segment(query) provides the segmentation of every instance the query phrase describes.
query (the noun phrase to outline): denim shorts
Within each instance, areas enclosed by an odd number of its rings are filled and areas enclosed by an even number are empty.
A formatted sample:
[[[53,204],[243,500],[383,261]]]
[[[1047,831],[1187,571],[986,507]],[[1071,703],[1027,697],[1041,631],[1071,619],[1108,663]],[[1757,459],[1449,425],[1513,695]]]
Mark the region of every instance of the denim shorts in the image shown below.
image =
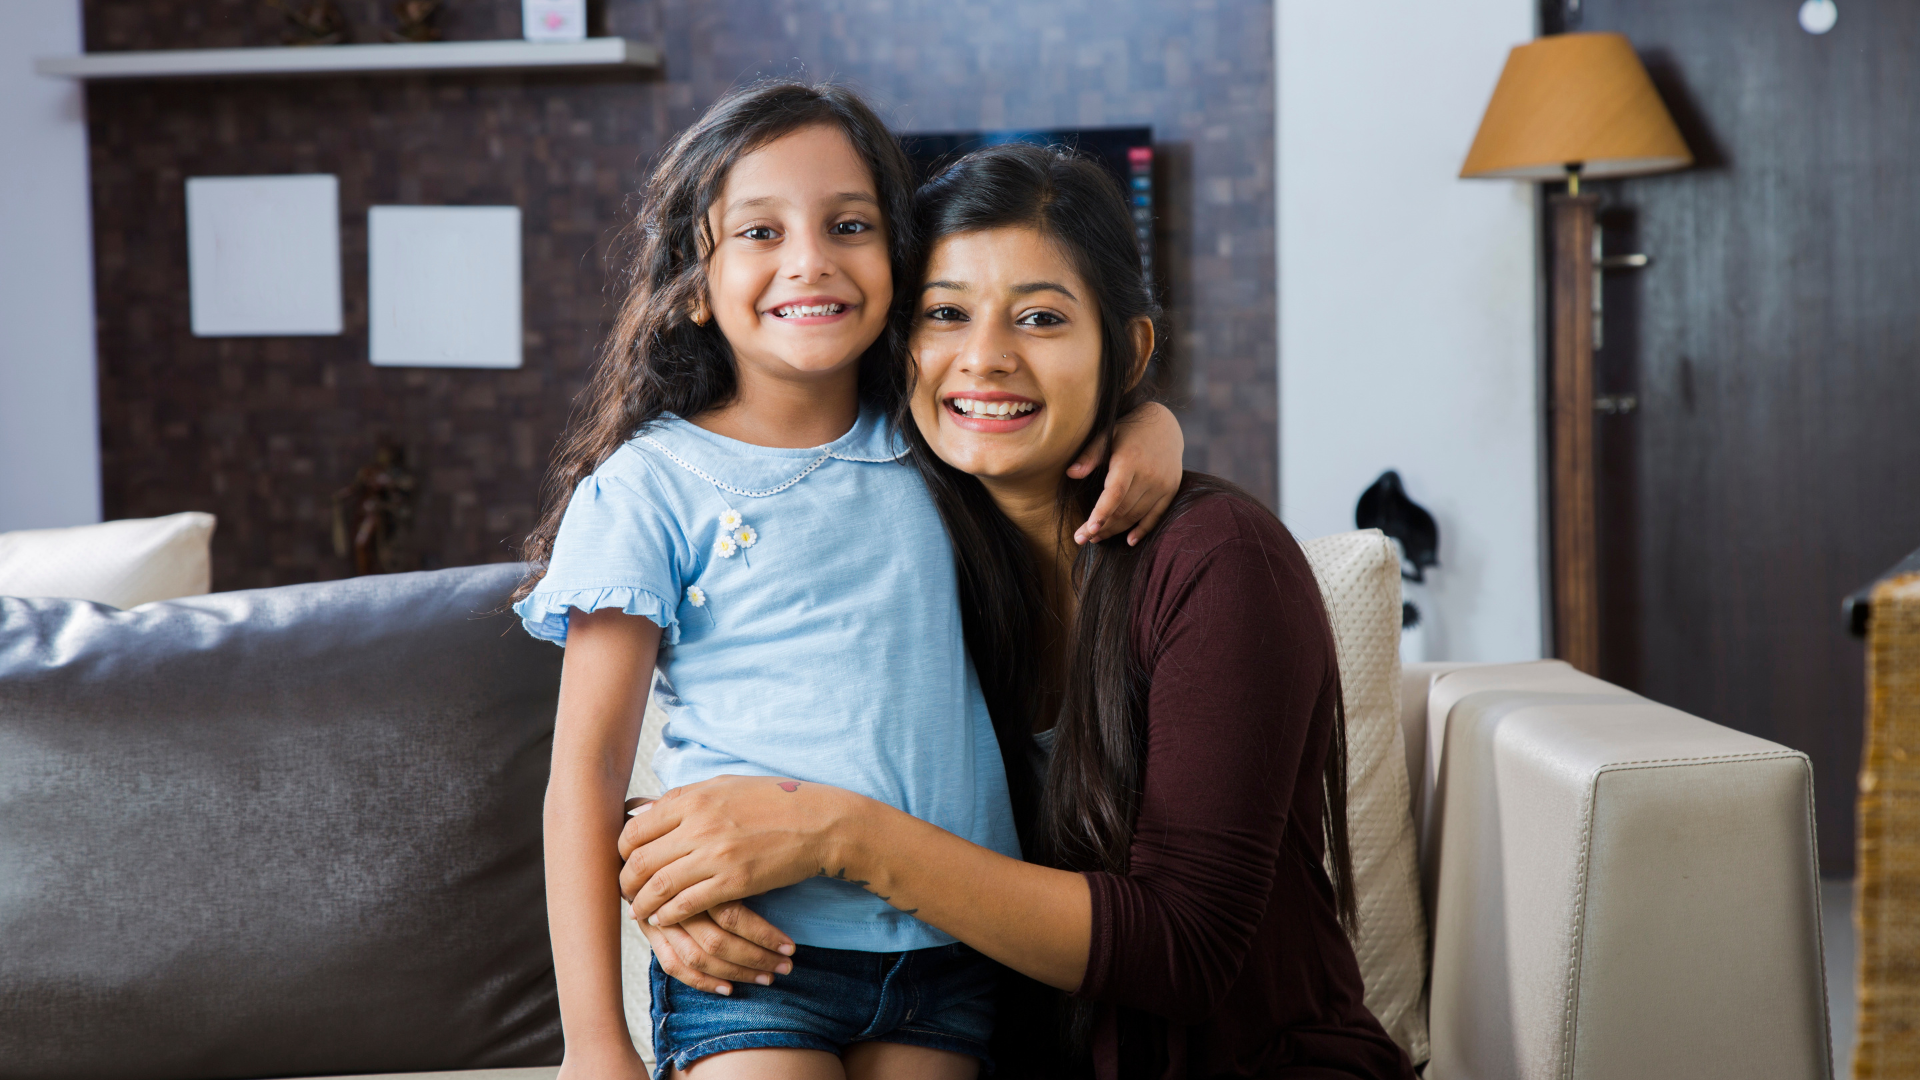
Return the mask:
[[[963,944],[954,944],[899,953],[877,953],[799,946],[793,958],[793,970],[768,986],[735,981],[730,997],[693,989],[666,975],[656,959],[651,965],[652,1017],[658,1080],[666,1080],[670,1070],[722,1052],[754,1048],[802,1048],[839,1054],[851,1044],[873,1040],[951,1051],[980,1058],[984,1071],[992,1070],[987,1048],[993,1025],[997,965]]]

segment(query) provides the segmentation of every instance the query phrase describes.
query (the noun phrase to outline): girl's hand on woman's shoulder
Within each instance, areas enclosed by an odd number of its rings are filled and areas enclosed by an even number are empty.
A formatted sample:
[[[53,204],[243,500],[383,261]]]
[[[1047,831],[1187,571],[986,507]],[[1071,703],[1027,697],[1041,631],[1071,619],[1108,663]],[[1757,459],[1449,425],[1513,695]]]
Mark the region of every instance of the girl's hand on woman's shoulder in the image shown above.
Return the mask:
[[[1152,401],[1121,419],[1115,429],[1110,458],[1106,439],[1096,439],[1067,471],[1075,479],[1086,477],[1106,458],[1108,471],[1103,490],[1087,522],[1075,531],[1075,543],[1098,542],[1126,531],[1130,546],[1152,533],[1177,493],[1183,476],[1184,436],[1178,420],[1166,406]]]

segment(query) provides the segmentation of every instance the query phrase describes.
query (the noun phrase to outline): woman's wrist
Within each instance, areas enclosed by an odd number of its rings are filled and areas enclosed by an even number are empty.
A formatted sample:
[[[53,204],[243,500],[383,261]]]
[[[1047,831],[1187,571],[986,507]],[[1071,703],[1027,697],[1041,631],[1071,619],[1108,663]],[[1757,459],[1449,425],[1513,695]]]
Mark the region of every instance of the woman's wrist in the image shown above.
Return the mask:
[[[866,890],[1024,974],[1068,991],[1084,982],[1091,936],[1090,887],[1081,874],[1038,866],[983,848],[885,803],[852,793],[835,791],[835,801],[817,835],[817,855],[826,874],[856,881]]]
[[[820,856],[821,870],[830,876],[845,876],[853,879],[872,882],[883,873],[878,853],[887,849],[875,838],[884,828],[887,812],[899,813],[889,805],[855,792],[834,788],[828,826],[821,835]]]

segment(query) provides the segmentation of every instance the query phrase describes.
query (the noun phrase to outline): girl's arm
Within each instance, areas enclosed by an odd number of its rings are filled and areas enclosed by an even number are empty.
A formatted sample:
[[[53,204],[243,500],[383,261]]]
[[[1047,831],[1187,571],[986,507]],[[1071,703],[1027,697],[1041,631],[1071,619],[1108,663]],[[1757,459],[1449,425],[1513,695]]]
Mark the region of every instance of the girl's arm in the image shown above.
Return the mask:
[[[1066,991],[1079,987],[1087,965],[1091,930],[1089,886],[1081,874],[1024,863],[975,844],[878,801],[834,787],[775,778],[727,776],[671,791],[630,820],[619,841],[626,864],[620,875],[623,892],[634,899],[634,913],[655,926],[672,926],[722,901],[781,887],[818,875],[847,879],[1019,972]]]
[[[1104,438],[1096,440],[1067,471],[1076,479],[1087,476],[1106,458],[1109,471],[1102,492],[1089,519],[1075,532],[1075,543],[1097,542],[1127,531],[1129,544],[1135,544],[1152,532],[1176,495],[1183,477],[1184,436],[1177,417],[1161,403],[1147,403],[1120,420],[1113,433],[1111,457],[1107,456],[1108,444]]]
[[[571,610],[555,731],[551,773],[544,806],[544,845],[548,913],[565,1042],[563,1076],[645,1076],[645,1069],[628,1032],[623,1008],[619,945],[621,906],[617,901],[619,865],[611,843],[621,831],[625,799],[661,633],[653,622],[612,609],[589,613]]]

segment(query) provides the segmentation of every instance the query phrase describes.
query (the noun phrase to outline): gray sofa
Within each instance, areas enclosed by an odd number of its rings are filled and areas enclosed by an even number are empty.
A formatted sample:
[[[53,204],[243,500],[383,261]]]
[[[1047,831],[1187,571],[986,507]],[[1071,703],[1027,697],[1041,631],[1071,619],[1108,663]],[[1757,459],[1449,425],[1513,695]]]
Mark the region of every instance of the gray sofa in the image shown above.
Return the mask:
[[[501,565],[196,597],[123,611],[82,601],[0,598],[0,1074],[15,1080],[180,1080],[557,1064],[562,1047],[544,912],[540,822],[562,650],[528,638],[500,608],[521,568]]]
[[[79,601],[0,599],[0,1076],[164,1080],[500,1068],[494,1080],[550,1078],[561,1049],[541,890],[539,825],[561,651],[526,637],[500,608],[520,568],[494,566],[200,597],[121,611]],[[1427,973],[1433,1080],[1644,1080],[1653,1077],[1825,1080],[1830,1075],[1809,772],[1804,755],[1674,711],[1551,661],[1516,665],[1421,665],[1394,679],[1434,943]]]

